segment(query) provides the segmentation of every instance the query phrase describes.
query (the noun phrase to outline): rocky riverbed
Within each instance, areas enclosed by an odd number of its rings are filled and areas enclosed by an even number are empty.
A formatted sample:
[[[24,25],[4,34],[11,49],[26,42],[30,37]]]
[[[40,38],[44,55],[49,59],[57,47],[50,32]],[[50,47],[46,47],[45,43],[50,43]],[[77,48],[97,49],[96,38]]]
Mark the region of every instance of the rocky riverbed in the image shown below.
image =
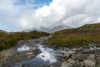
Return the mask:
[[[100,48],[98,47],[97,47],[90,45],[87,49],[86,47],[82,48],[84,47],[78,48],[57,48],[48,46],[43,43],[43,41],[47,39],[49,37],[43,37],[41,38],[32,40],[20,41],[17,46],[14,47],[8,50],[4,51],[0,53],[0,67],[100,67]]]

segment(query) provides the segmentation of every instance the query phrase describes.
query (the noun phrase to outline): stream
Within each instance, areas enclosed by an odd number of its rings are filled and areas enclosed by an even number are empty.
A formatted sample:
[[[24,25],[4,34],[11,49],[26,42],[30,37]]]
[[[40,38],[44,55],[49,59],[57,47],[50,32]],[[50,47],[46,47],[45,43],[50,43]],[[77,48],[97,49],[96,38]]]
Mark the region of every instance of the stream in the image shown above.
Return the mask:
[[[29,61],[23,61],[18,63],[16,63],[14,67],[55,67],[56,66],[57,67],[57,64],[58,66],[60,65],[60,61],[58,59],[59,59],[59,57],[63,56],[63,55],[60,50],[54,50],[53,48],[50,48],[43,45],[41,44],[38,44],[35,46],[36,49],[38,49],[40,52],[39,54],[37,54],[37,56],[34,57],[32,60]],[[28,51],[32,49],[33,48],[25,45],[21,46],[23,47],[17,48],[17,50],[18,52]],[[33,47],[34,48],[34,47]],[[59,64],[58,64],[59,63]]]
[[[45,40],[49,38],[47,37],[42,37],[42,38],[31,40],[30,40],[19,42],[19,44],[10,50],[11,53],[8,52],[8,54],[12,55],[6,59],[8,60],[5,60],[5,62],[2,67],[96,67],[97,64],[97,67],[100,67],[100,48],[95,46],[93,45],[95,44],[91,44],[90,43],[89,48],[79,47],[81,48],[66,48],[68,47],[64,48],[66,47],[62,48],[56,48],[52,46],[52,47],[49,46],[43,43],[44,41]]]

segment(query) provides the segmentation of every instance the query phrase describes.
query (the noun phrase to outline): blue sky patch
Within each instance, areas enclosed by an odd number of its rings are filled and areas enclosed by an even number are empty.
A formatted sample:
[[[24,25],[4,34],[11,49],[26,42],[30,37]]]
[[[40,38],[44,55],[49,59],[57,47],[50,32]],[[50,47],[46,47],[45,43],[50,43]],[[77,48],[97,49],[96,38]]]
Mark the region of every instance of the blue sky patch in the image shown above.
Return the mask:
[[[47,5],[51,3],[53,1],[51,0],[18,0],[16,4],[15,2],[15,5],[21,5],[32,4],[36,6],[36,7],[40,6],[39,7],[44,5],[47,4]]]

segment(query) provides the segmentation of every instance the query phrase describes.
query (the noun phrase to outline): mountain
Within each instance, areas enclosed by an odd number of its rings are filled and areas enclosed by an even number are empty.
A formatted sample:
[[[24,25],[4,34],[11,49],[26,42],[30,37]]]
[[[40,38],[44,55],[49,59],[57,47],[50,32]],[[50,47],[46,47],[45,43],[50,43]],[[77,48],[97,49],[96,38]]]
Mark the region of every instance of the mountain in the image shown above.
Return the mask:
[[[0,32],[5,32],[7,31],[0,30]]]
[[[44,27],[40,27],[40,30],[51,33],[53,33],[60,30],[72,28],[70,26],[62,25],[56,25],[56,26],[49,28]]]
[[[44,42],[47,43],[49,45],[61,46],[68,47],[77,47],[86,46],[90,44],[96,44],[96,46],[100,46],[99,43],[100,45],[100,23],[96,23],[98,24],[88,24],[83,26],[79,28],[69,29],[65,29],[58,31],[57,31],[52,35],[53,36]]]

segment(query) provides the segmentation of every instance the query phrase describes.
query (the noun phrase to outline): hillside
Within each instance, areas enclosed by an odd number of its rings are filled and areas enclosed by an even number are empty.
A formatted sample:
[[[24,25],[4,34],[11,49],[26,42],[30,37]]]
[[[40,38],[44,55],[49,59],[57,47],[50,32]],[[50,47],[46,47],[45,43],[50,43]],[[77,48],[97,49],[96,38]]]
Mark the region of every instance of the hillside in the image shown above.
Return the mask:
[[[87,46],[89,44],[95,44],[99,46],[100,42],[100,23],[96,23],[98,24],[88,24],[83,26],[79,28],[73,29],[66,29],[59,31],[55,32],[52,36],[52,37],[45,41],[47,44],[52,45],[60,46],[69,47],[76,47],[85,46],[86,45]]]
[[[66,29],[58,31],[50,35],[52,35],[52,37],[51,37],[47,40],[44,42],[47,44],[52,46],[52,45],[63,47],[76,47],[85,46],[85,45],[87,46],[89,44],[96,44],[98,47],[100,43],[100,23],[96,23],[98,24],[88,24],[83,26],[79,28],[73,29]],[[0,30],[0,51],[6,49],[10,48],[14,46],[19,42],[17,41],[23,40],[27,40],[32,39],[39,38],[43,36],[48,36],[49,34],[45,32],[32,31],[30,32],[10,32],[10,33]]]
[[[10,48],[17,44],[17,42],[21,40],[25,40],[37,38],[41,38],[39,37],[50,35],[48,33],[35,31],[27,32],[11,32],[7,33],[9,32],[0,31],[0,51],[6,49]]]

